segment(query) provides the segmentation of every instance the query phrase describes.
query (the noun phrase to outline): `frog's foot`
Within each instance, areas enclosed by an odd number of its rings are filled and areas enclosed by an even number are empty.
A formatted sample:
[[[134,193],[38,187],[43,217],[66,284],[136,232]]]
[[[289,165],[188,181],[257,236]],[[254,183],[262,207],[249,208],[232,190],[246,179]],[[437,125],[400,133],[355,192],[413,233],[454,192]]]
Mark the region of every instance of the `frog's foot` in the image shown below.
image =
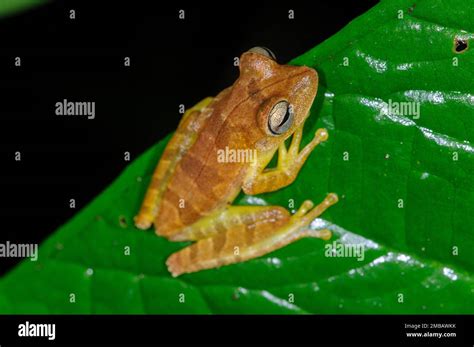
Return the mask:
[[[302,137],[303,127],[301,127],[294,132],[289,149],[283,141],[278,148],[278,163],[276,168],[266,169],[261,168],[249,176],[244,183],[243,189],[246,194],[253,195],[277,190],[290,184],[295,180],[301,168],[310,154],[318,144],[328,139],[328,133],[326,129],[322,128],[317,130],[314,137],[304,148],[300,150],[300,145]]]
[[[310,200],[304,202],[296,213],[290,217],[285,224],[278,226],[271,222],[256,224],[254,228],[248,229],[243,232],[241,228],[236,227],[227,229],[226,231],[209,238],[203,239],[171,255],[167,261],[168,269],[174,277],[184,274],[231,264],[259,257],[285,246],[303,237],[316,237],[326,240],[330,238],[331,234],[329,230],[312,230],[308,228],[309,224],[329,207],[338,201],[337,194],[331,193],[315,208]]]
[[[318,145],[328,139],[328,134],[327,129],[321,128],[316,131],[312,140],[304,148],[300,150],[300,146],[301,142],[303,129],[302,127],[294,132],[289,149],[287,150],[284,142],[280,145],[278,155],[279,155],[278,162],[278,168],[283,171],[288,172],[288,176],[296,175],[299,171],[309,155],[314,149]]]

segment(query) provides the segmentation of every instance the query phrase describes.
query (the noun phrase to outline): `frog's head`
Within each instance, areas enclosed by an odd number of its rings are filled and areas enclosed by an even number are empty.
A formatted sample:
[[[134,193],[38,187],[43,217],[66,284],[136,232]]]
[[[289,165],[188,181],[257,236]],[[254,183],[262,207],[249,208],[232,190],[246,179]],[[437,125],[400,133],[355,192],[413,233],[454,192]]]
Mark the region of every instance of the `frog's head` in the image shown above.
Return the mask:
[[[298,128],[302,127],[304,122],[309,115],[309,111],[317,92],[318,82],[317,72],[312,68],[301,66],[280,65],[275,60],[273,53],[266,49],[258,47],[244,53],[240,59],[240,76],[238,82],[241,92],[247,99],[243,102],[253,105],[246,110],[253,110],[255,117],[250,117],[249,123],[254,121],[252,128],[258,131],[252,131],[252,141],[257,149],[264,150],[273,150],[283,141],[293,134]]]

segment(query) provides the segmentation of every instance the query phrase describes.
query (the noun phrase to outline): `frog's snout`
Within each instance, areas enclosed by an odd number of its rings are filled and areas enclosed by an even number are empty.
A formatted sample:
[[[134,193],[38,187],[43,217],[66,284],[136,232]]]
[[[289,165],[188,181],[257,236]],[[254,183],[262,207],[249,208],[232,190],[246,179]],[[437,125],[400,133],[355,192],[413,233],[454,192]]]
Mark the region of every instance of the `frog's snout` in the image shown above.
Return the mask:
[[[311,86],[317,86],[318,82],[318,75],[316,70],[312,68],[304,66],[303,67],[302,66],[303,70],[301,73],[301,76],[308,81],[308,85]]]

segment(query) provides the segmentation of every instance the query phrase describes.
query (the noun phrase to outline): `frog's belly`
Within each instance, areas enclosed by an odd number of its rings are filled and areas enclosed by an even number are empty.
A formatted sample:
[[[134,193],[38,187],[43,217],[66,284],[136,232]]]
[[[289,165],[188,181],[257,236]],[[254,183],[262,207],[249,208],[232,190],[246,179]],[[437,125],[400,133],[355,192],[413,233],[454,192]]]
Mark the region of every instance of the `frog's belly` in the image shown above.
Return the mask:
[[[190,155],[186,155],[176,167],[175,171],[163,195],[157,217],[154,224],[156,231],[159,235],[168,236],[173,234],[185,226],[191,225],[202,217],[207,215],[230,204],[240,192],[242,179],[245,172],[245,167],[237,163],[221,163],[209,157],[205,162]]]

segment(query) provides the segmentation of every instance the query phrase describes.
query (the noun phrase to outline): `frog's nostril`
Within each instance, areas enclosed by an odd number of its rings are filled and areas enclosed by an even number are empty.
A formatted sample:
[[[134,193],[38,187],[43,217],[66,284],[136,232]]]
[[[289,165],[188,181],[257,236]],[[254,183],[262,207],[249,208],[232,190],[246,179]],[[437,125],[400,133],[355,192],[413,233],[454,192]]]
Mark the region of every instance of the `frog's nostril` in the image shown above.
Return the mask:
[[[303,72],[301,74],[308,77],[308,78],[312,80],[316,79],[317,81],[318,75],[315,69],[308,67],[305,66]]]

